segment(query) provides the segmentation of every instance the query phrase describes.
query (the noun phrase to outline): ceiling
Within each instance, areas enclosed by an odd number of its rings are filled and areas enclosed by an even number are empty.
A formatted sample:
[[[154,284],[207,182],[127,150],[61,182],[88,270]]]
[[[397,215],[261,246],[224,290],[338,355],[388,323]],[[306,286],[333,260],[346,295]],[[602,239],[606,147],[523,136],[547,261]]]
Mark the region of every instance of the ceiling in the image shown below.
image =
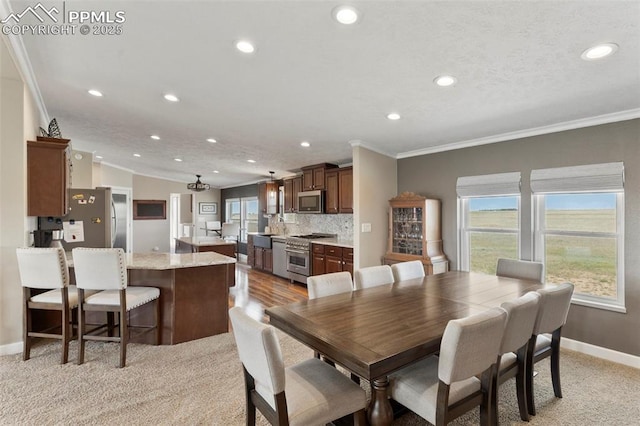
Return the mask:
[[[23,35],[18,59],[39,90],[38,98],[49,118],[56,118],[63,136],[71,139],[73,148],[103,157],[100,161],[142,174],[184,182],[194,181],[196,173],[214,187],[228,187],[265,179],[273,169],[277,178],[291,174],[302,166],[323,162],[350,163],[353,143],[397,158],[640,116],[640,2],[636,1],[318,1],[65,1],[43,2],[46,8],[56,4],[60,11],[124,11],[121,35]],[[580,56],[585,49],[603,41],[619,44],[617,53],[600,61],[584,61]],[[355,25],[341,25],[333,19],[331,9],[347,2],[363,14]],[[456,76],[458,84],[445,88],[434,85],[434,77],[444,74]],[[239,39],[250,39],[256,47],[254,54],[239,53],[234,44]],[[2,1],[17,14],[37,1]],[[162,99],[165,93],[174,93],[181,101],[174,103]],[[97,89],[105,95],[99,98],[87,94],[88,89]],[[402,116],[394,122],[385,116],[394,111]],[[21,23],[38,22],[27,14]],[[309,141],[310,148],[300,147],[302,141]]]

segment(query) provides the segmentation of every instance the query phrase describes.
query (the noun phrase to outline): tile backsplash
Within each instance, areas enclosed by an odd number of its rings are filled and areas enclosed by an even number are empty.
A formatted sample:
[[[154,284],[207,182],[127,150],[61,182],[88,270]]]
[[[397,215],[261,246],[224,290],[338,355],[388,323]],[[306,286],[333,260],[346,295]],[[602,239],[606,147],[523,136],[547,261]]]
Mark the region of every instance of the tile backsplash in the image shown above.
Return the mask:
[[[349,240],[353,239],[353,214],[287,214],[285,221],[280,221],[284,219],[277,215],[271,216],[268,223],[272,233],[291,235],[318,233],[323,233],[336,234],[340,239]]]

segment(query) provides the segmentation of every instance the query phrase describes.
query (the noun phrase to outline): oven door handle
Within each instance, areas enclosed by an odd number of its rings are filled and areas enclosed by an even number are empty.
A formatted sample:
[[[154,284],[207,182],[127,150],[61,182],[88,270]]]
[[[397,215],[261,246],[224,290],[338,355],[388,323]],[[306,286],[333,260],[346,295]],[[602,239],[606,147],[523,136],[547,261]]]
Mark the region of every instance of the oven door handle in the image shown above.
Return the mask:
[[[305,255],[308,254],[308,251],[304,251],[288,249],[285,249],[286,252],[294,253],[299,254]]]

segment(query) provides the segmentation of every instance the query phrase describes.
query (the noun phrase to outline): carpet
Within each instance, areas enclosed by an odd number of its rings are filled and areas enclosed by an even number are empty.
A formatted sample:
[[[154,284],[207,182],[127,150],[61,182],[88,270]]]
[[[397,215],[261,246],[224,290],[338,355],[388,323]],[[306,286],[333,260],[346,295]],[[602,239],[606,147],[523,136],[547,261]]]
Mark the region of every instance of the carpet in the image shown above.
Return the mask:
[[[87,342],[85,364],[76,366],[77,342],[71,342],[70,355],[71,364],[59,365],[61,343],[45,341],[34,346],[31,359],[24,362],[21,354],[0,357],[0,424],[34,425],[47,424],[140,424],[243,425],[245,420],[242,371],[232,335],[228,333],[173,346],[156,346],[129,344],[126,368],[117,369],[119,351],[117,343]],[[535,387],[538,415],[531,420],[530,425],[560,424],[565,425],[627,425],[638,424],[640,417],[640,370],[611,363],[570,351],[562,351],[561,368],[564,399],[554,398],[547,359],[537,365],[538,374]],[[527,424],[520,421],[515,396],[515,381],[511,380],[500,388],[499,416],[501,424]],[[278,331],[286,366],[313,357],[312,350]],[[411,412],[393,421],[395,425],[425,425],[425,421]],[[451,423],[457,425],[479,424],[477,409]],[[266,420],[258,414],[258,424],[267,425]]]

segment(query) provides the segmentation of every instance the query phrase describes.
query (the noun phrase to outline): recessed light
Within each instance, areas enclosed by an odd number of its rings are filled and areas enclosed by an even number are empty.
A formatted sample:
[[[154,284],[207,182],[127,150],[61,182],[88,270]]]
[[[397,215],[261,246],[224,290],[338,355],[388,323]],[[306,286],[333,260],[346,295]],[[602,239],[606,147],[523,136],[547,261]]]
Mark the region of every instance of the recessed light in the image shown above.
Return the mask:
[[[252,43],[246,40],[238,40],[235,45],[238,50],[244,53],[252,53],[256,50]]]
[[[614,43],[603,43],[598,45],[591,47],[587,49],[581,54],[581,58],[588,61],[601,59],[611,55],[617,51],[618,45]]]
[[[136,157],[141,157],[141,155],[137,153],[134,153],[133,156]]]
[[[213,170],[213,173],[217,174],[220,172],[217,170]]]
[[[175,158],[174,161],[178,162],[182,162],[183,160],[179,158]]]
[[[96,97],[102,97],[103,95],[100,91],[93,89],[89,90],[88,89],[88,93]]]
[[[207,142],[213,143],[217,143],[216,139],[210,138],[206,139]]]
[[[178,102],[179,100],[179,99],[176,95],[172,94],[165,94],[164,97],[167,101],[174,102]]]
[[[400,119],[400,115],[397,113],[389,113],[387,116],[388,119],[391,120],[398,120]]]
[[[156,140],[160,140],[160,137],[157,135],[151,135],[150,138]]]
[[[446,75],[442,75],[435,78],[434,81],[435,84],[441,87],[446,87],[451,86],[456,84],[457,80],[454,76]]]
[[[256,161],[257,160],[250,159],[246,161],[250,162],[248,163],[255,163]]]
[[[359,14],[357,10],[350,6],[339,6],[334,8],[332,12],[334,19],[338,22],[342,24],[349,25],[353,24],[357,22],[359,18]]]
[[[303,147],[310,147],[310,143],[306,141],[304,141],[299,144]]]
[[[103,157],[99,155],[96,155],[95,158],[98,159],[103,159]]]

